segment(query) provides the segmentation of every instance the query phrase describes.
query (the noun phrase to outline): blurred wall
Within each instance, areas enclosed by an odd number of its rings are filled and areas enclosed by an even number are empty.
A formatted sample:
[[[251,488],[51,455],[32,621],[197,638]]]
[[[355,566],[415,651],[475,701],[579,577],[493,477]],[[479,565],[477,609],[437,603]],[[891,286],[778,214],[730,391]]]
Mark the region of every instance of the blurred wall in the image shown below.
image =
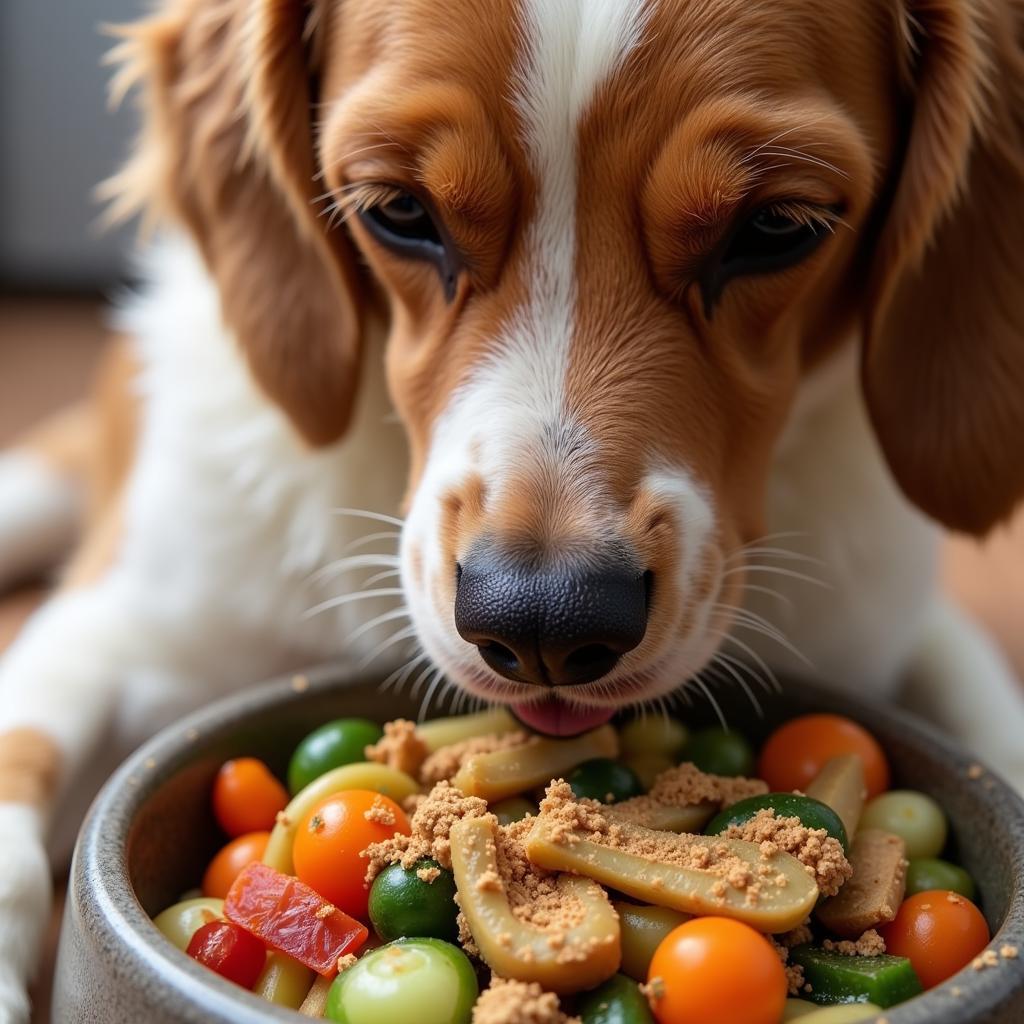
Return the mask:
[[[100,25],[134,19],[148,5],[141,0],[0,0],[0,285],[17,288],[90,290],[109,286],[121,272],[131,228],[102,234],[95,225],[100,207],[91,196],[95,185],[115,170],[126,153],[136,118],[129,102],[115,115],[106,108],[106,85],[111,72],[99,62],[114,41],[100,34]]]

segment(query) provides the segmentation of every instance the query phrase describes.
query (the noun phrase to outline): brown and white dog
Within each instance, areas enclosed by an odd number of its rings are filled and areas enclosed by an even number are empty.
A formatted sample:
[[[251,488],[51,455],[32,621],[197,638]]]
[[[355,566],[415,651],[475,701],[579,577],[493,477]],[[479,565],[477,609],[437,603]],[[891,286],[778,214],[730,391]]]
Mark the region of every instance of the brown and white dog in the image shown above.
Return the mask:
[[[113,759],[182,712],[262,676],[355,651],[371,654],[415,637],[423,647],[399,680],[516,706],[523,719],[547,732],[575,732],[632,703],[657,702],[710,664],[737,682],[769,670],[813,672],[834,685],[891,696],[911,677],[919,706],[1023,785],[1022,712],[1011,673],[987,640],[936,593],[935,522],[981,534],[1007,516],[1024,489],[1024,18],[1020,0],[451,0],[176,0],[126,35],[121,86],[144,85],[145,127],[136,159],[114,186],[122,211],[145,207],[166,232],[146,256],[148,286],[120,315],[123,335],[93,404],[0,460],[0,569],[4,580],[49,566],[85,520],[88,527],[61,588],[0,664],[0,1022],[20,1021],[50,887],[44,846],[54,822],[72,825]],[[399,542],[400,555],[353,554],[368,529]],[[383,587],[354,592],[343,573],[369,567]],[[342,508],[375,514],[401,529],[382,530]]]

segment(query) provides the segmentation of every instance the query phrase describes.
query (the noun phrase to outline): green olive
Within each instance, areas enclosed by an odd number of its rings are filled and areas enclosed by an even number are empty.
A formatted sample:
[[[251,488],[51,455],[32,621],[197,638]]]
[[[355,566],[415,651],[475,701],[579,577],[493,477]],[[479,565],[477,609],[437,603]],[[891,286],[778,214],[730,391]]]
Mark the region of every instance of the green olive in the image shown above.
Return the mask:
[[[744,824],[755,816],[761,809],[772,809],[779,818],[797,817],[806,828],[824,830],[842,845],[844,852],[848,852],[849,843],[842,821],[834,810],[820,801],[794,793],[770,793],[743,799],[726,808],[713,818],[704,831],[706,835],[719,835],[731,826]]]
[[[685,726],[676,719],[666,715],[653,715],[637,718],[625,724],[619,731],[621,753],[625,755],[640,754],[662,754],[670,758],[676,759],[684,748],[688,738],[688,732]]]
[[[537,813],[538,809],[536,805],[526,798],[520,797],[511,797],[491,805],[490,811],[496,815],[500,824],[507,825]]]
[[[377,875],[371,887],[368,904],[369,916],[377,934],[385,941],[406,937],[431,937],[453,942],[458,938],[456,889],[452,872],[441,868],[434,860],[422,859],[407,870],[399,864],[389,865]],[[418,872],[435,872],[439,872],[431,882],[421,878]]]
[[[615,901],[614,907],[619,916],[622,956],[620,970],[634,980],[646,982],[649,964],[657,947],[669,932],[690,919],[689,915],[669,908]]]
[[[195,932],[204,925],[214,921],[223,920],[223,900],[215,898],[193,898],[176,903],[156,916],[152,921],[163,935],[182,951],[186,950]]]
[[[612,803],[643,794],[643,789],[641,783],[634,773],[622,763],[606,758],[593,758],[577,766],[568,776],[567,780],[577,798],[589,798],[605,803]]]
[[[754,753],[748,741],[739,733],[715,727],[701,730],[692,734],[682,753],[682,760],[691,762],[702,771],[714,775],[733,777],[750,775],[754,767]]]
[[[290,792],[294,795],[314,780],[332,769],[348,764],[367,760],[364,752],[367,745],[376,743],[382,737],[382,729],[377,723],[360,718],[333,719],[306,736],[295,749],[288,768],[288,781]]]
[[[645,996],[641,993],[636,982],[622,974],[615,974],[604,983],[582,996],[578,1005],[578,1014],[583,1024],[654,1024],[654,1019]]]
[[[343,1024],[469,1024],[478,992],[478,984],[472,965],[460,948],[437,939],[408,938],[392,942],[365,955],[335,979],[329,991],[326,1009],[326,1019]]]
[[[906,895],[911,896],[923,891],[940,890],[951,890],[960,894],[972,902],[976,902],[976,887],[972,877],[963,868],[937,858],[918,858],[910,861],[907,873],[906,886]]]
[[[867,803],[859,823],[859,830],[878,829],[892,833],[903,839],[906,845],[906,856],[909,860],[937,857],[945,845],[947,834],[947,823],[943,811],[932,798],[920,792],[908,790],[893,790],[876,797]]]

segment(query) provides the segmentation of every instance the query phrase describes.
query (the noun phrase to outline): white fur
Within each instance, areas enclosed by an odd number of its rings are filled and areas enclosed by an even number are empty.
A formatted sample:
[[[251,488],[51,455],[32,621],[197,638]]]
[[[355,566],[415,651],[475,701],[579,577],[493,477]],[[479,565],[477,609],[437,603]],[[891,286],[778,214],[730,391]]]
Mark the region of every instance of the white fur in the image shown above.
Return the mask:
[[[384,598],[331,604],[373,570],[398,565],[395,555],[383,555],[360,575],[314,573],[342,557],[352,541],[381,529],[380,523],[331,513],[334,508],[351,507],[395,514],[407,476],[404,436],[392,419],[384,385],[379,332],[371,341],[352,430],[343,442],[323,452],[306,450],[280,411],[259,393],[220,317],[216,292],[191,245],[179,241],[156,247],[147,269],[155,284],[123,314],[121,326],[137,339],[145,410],[137,464],[128,485],[121,542],[114,564],[96,585],[63,594],[43,608],[0,662],[0,733],[23,726],[37,727],[55,739],[63,752],[61,833],[53,838],[58,847],[69,841],[97,784],[132,747],[178,716],[253,680],[347,653],[371,650],[375,637],[369,629],[351,646],[346,640],[358,624],[398,602]],[[22,819],[34,812],[0,807],[0,1024],[24,1020],[24,984],[37,947],[34,929],[46,918],[44,894],[36,877],[45,863],[38,823],[29,828]]]
[[[8,587],[54,566],[74,542],[80,510],[79,494],[73,483],[31,452],[16,451],[0,456],[0,588]]]
[[[525,51],[515,79],[515,103],[537,187],[537,209],[526,233],[532,273],[527,299],[494,341],[493,355],[475,370],[472,379],[456,393],[434,427],[429,458],[413,501],[403,537],[404,579],[412,617],[425,650],[433,660],[482,694],[511,698],[530,689],[499,679],[481,664],[475,649],[461,640],[454,629],[451,607],[437,607],[435,580],[454,569],[442,563],[439,536],[440,500],[474,471],[487,480],[490,501],[500,501],[516,466],[542,466],[569,491],[567,502],[575,498],[597,544],[615,537],[603,479],[593,469],[600,457],[585,428],[565,411],[564,384],[575,330],[577,237],[576,228],[577,171],[575,143],[580,121],[598,90],[641,40],[648,7],[639,0],[524,0],[522,11]],[[413,550],[422,554],[426,581],[418,587],[409,576]]]

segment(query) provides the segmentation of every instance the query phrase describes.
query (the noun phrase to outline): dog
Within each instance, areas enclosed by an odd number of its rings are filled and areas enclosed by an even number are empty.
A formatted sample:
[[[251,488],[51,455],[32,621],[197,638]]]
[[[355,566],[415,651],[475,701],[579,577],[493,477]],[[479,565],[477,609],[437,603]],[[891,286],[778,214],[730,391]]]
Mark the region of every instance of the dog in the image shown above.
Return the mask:
[[[155,226],[139,294],[119,309],[117,338],[90,404],[41,429],[0,461],[1,582],[50,568],[74,545],[61,585],[0,663],[0,1022],[22,1022],[51,887],[46,847],[66,847],[89,796],[122,753],[187,710],[260,678],[342,655],[369,658],[420,644],[398,680],[423,683],[426,695],[510,704],[527,725],[558,736],[594,726],[625,705],[654,704],[716,672],[742,686],[771,673],[812,673],[834,687],[908,699],[1022,786],[1021,704],[1012,673],[984,634],[939,595],[934,570],[940,525],[981,535],[1008,517],[1024,489],[1024,256],[1024,59],[1020,0],[762,0],[455,0],[442,9],[427,0],[172,0],[123,36],[115,92],[141,87],[144,127],[133,159],[107,190],[119,215],[145,210]],[[375,574],[363,590],[350,582],[361,569]]]

